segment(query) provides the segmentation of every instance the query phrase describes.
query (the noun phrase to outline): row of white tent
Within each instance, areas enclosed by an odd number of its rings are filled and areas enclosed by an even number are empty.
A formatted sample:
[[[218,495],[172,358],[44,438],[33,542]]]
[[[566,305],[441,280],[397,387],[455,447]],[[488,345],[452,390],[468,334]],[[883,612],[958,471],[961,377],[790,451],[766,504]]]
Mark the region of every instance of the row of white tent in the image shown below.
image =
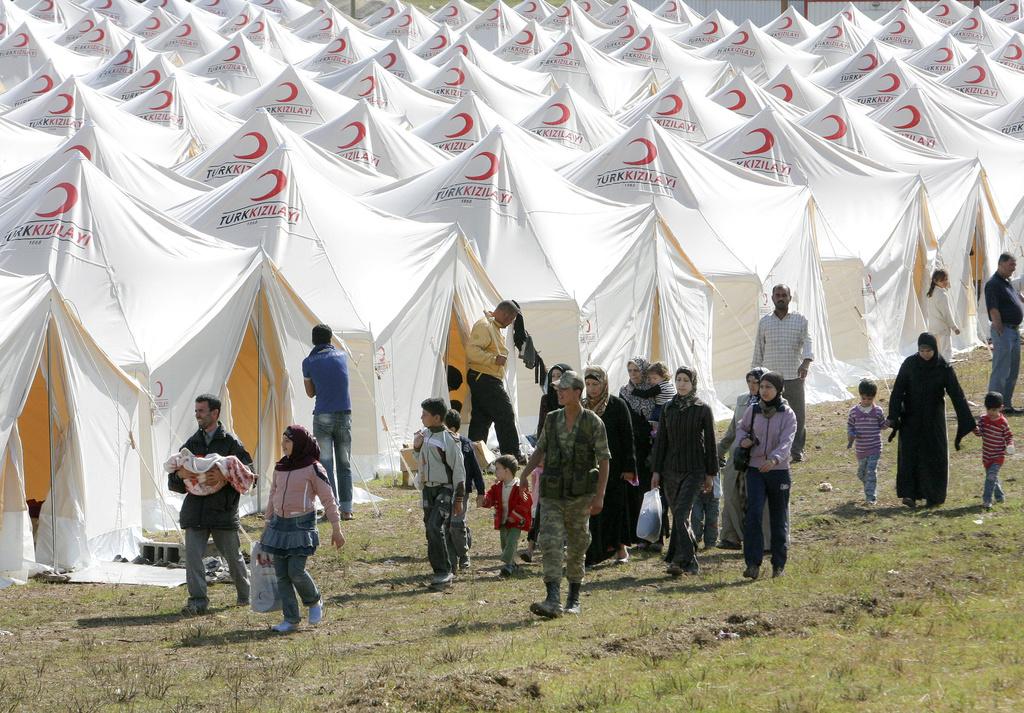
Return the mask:
[[[630,355],[642,353],[699,369],[702,394],[722,416],[749,363],[753,333],[775,282],[793,286],[796,308],[809,317],[816,356],[810,400],[842,399],[858,373],[890,374],[924,327],[923,296],[929,270],[939,263],[951,272],[964,349],[979,340],[977,288],[1002,250],[1020,248],[1024,197],[1024,63],[1019,11],[1004,3],[986,11],[942,0],[924,14],[907,1],[877,22],[851,6],[816,27],[791,8],[763,28],[699,14],[676,0],[649,11],[631,1],[572,0],[557,9],[542,0],[478,8],[452,0],[430,16],[394,0],[360,22],[324,2],[312,9],[294,0],[150,0],[140,5],[128,0],[0,0],[0,342],[5,355],[0,407],[0,572],[34,561],[69,567],[130,551],[141,530],[171,528],[179,499],[166,493],[159,463],[193,430],[192,399],[202,391],[224,394],[226,422],[253,445],[261,473],[268,475],[282,426],[309,418],[299,367],[313,323],[328,322],[352,358],[355,462],[363,476],[389,460],[417,425],[421,398],[447,394],[447,366],[465,371],[465,340],[474,321],[503,296],[518,299],[545,360],[601,364],[621,378]],[[528,434],[538,392],[521,366],[508,375]],[[33,539],[25,500],[46,502]],[[257,508],[262,489],[244,504]]]

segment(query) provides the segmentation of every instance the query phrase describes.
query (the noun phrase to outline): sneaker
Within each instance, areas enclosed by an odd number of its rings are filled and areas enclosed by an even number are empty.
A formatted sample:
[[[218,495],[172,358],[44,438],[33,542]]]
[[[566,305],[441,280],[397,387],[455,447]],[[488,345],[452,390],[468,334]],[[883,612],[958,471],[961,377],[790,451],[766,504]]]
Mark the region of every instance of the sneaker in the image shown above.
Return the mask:
[[[453,583],[455,578],[453,574],[449,573],[445,574],[434,575],[430,581],[429,588],[436,591],[444,590],[450,588]]]
[[[791,455],[791,463],[800,463],[806,461],[805,455],[802,453],[796,453]]]
[[[982,505],[983,509],[987,510],[991,510],[992,508],[992,503],[990,502],[983,502]]]
[[[278,624],[272,626],[270,630],[280,633],[289,633],[294,631],[297,629],[297,625],[291,622],[283,621]]]
[[[756,580],[759,576],[760,572],[760,567],[756,565],[748,565],[743,573],[743,577],[748,578],[752,580]]]
[[[458,566],[460,570],[468,570],[471,565],[471,561],[469,555],[461,557],[458,562]]]
[[[774,567],[773,565],[772,572],[772,578],[776,578],[784,576],[784,566]]]
[[[210,612],[207,607],[200,607],[190,604],[189,604],[180,609],[180,614],[184,616],[202,616],[206,615]]]
[[[511,577],[515,573],[516,569],[514,564],[508,563],[500,568],[499,572],[499,576],[504,578]]]
[[[322,621],[323,617],[324,606],[321,598],[316,604],[309,608],[308,615],[308,621],[310,625],[317,625]]]
[[[722,540],[717,545],[719,549],[728,550],[741,550],[742,546],[741,544],[729,541]]]
[[[246,607],[250,606],[250,600],[247,598],[236,598],[236,606],[241,607]]]
[[[519,556],[524,562],[528,563],[532,563],[533,555],[527,550],[523,550],[525,551],[520,552]]]
[[[877,500],[875,499],[865,499],[862,504],[865,507],[869,508],[873,507],[877,504]]]
[[[355,519],[354,512],[344,512],[340,514],[340,519],[344,521],[350,521]]]

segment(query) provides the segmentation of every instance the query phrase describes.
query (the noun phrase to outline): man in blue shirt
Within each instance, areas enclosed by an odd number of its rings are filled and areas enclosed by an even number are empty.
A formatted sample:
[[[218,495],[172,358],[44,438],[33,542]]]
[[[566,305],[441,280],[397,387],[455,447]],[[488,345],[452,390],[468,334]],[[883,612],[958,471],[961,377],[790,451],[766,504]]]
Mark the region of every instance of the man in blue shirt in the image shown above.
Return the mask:
[[[326,324],[319,324],[312,328],[313,349],[301,364],[306,393],[310,398],[315,397],[313,432],[321,451],[320,461],[326,470],[331,487],[335,494],[342,519],[351,521],[353,506],[352,479],[350,466],[351,450],[351,403],[349,391],[349,376],[346,356],[332,345],[332,330]]]
[[[1024,316],[1024,306],[1017,288],[1010,282],[1016,267],[1015,257],[1007,253],[999,255],[996,273],[986,283],[984,293],[991,325],[992,363],[988,390],[1002,394],[1005,413],[1019,413],[1011,405],[1013,393],[1019,372],[1021,347],[1020,338],[1020,326]]]

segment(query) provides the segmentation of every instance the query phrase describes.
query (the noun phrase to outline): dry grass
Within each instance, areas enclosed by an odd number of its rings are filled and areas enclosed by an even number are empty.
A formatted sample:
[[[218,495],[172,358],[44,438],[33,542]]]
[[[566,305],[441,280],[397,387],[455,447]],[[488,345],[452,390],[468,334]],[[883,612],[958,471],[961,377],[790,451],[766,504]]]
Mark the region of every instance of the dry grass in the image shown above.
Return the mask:
[[[862,511],[853,455],[844,449],[846,404],[815,407],[810,418],[811,461],[794,469],[793,544],[787,578],[747,583],[739,553],[712,551],[703,555],[701,576],[669,581],[658,559],[637,557],[626,567],[596,567],[587,580],[583,616],[541,623],[526,610],[542,589],[536,564],[511,581],[498,579],[498,542],[487,511],[473,510],[474,569],[447,594],[428,593],[422,526],[414,492],[377,487],[388,498],[379,521],[364,508],[346,529],[350,542],[342,553],[324,547],[310,564],[329,607],[321,627],[281,638],[267,630],[278,619],[231,607],[233,587],[212,587],[213,615],[198,619],[179,618],[184,591],[139,587],[31,584],[1,592],[0,627],[12,635],[0,637],[0,711],[470,711],[922,711],[1024,711],[1024,667],[1021,460],[1014,459],[1003,469],[1009,503],[989,514],[980,513],[981,471],[978,439],[952,457],[950,500],[939,510],[910,512],[899,507],[893,492],[893,448],[883,456],[880,507]],[[985,389],[986,355],[979,351],[960,369],[966,390],[976,402]],[[823,479],[834,484],[831,493],[816,490]]]

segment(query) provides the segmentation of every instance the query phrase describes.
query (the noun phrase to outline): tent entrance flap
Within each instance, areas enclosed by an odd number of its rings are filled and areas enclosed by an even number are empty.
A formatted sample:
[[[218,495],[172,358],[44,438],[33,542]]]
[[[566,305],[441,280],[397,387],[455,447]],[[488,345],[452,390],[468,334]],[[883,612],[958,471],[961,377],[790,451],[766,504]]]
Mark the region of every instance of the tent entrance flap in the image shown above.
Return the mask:
[[[460,321],[458,311],[453,308],[451,313],[445,358],[447,370],[451,376],[447,376],[448,398],[450,403],[456,401],[462,404],[463,423],[468,425],[469,403],[469,391],[466,377],[468,369],[468,359],[466,351],[466,345],[468,341],[469,328]],[[455,370],[460,375],[460,379],[453,379]],[[455,382],[459,382],[458,388],[451,389]]]
[[[245,332],[240,350],[228,379],[227,389],[230,413],[222,413],[222,419],[233,433],[245,444],[250,453],[255,454],[260,445],[260,430],[259,405],[267,405],[270,388],[270,384],[266,376],[267,370],[265,365],[259,366],[259,349],[254,328],[251,322]],[[264,320],[263,327],[267,326]]]
[[[18,418],[18,431],[21,437],[25,483],[25,499],[43,502],[49,497],[51,472],[47,396],[47,383],[41,367],[36,370],[25,406]],[[42,359],[46,359],[45,351]]]

